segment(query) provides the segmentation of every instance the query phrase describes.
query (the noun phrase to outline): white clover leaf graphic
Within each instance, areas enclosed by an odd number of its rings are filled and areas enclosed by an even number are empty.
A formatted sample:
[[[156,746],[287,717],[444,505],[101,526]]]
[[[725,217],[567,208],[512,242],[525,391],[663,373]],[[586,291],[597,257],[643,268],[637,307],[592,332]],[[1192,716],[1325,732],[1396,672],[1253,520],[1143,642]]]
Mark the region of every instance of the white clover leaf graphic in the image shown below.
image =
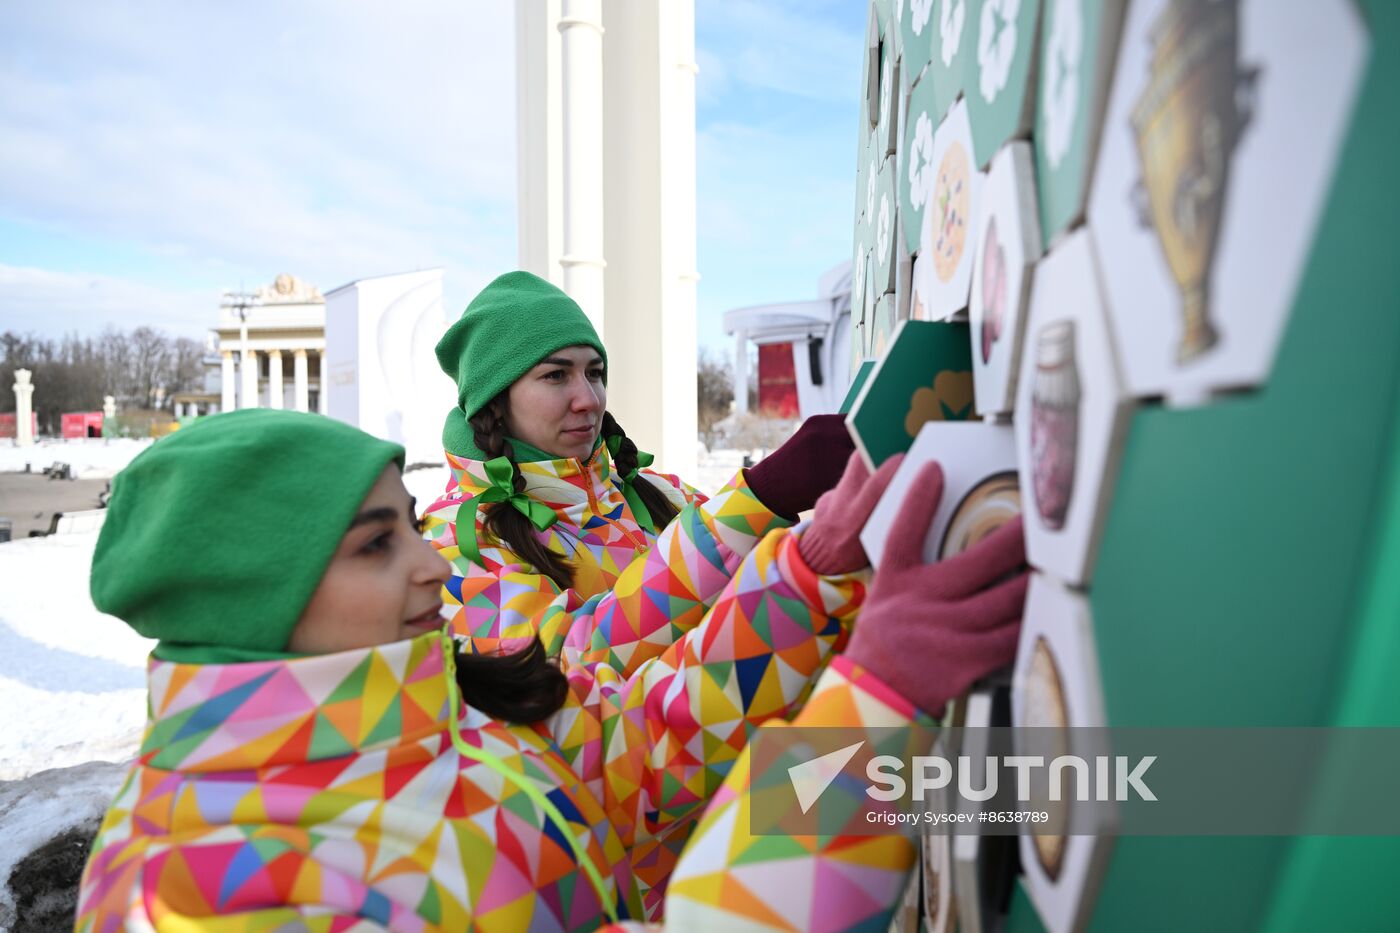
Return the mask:
[[[930,17],[934,0],[910,0],[910,6],[911,26],[915,36],[920,36]]]
[[[940,23],[940,50],[942,61],[945,67],[950,66],[959,49],[966,12],[966,0],[944,0],[941,10]]]
[[[1051,169],[1057,169],[1069,151],[1076,121],[1079,92],[1079,66],[1082,54],[1083,26],[1079,0],[1055,0],[1051,18],[1051,27],[1043,73],[1041,106],[1045,116],[1045,150]]]
[[[921,112],[916,121],[909,160],[910,200],[916,211],[922,211],[933,182],[933,168],[931,162],[933,147],[933,125],[927,112]]]
[[[876,247],[879,260],[882,265],[888,262],[887,252],[890,244],[891,220],[890,200],[887,194],[881,194],[880,205],[877,227],[877,236]]]
[[[852,287],[852,296],[853,308],[855,301],[863,299],[865,287],[865,276],[866,266],[865,257],[858,249],[854,265]]]
[[[977,57],[980,70],[979,89],[984,100],[990,105],[1007,85],[1012,64],[1016,55],[1017,35],[1016,18],[1019,14],[1020,0],[988,0],[981,12]]]

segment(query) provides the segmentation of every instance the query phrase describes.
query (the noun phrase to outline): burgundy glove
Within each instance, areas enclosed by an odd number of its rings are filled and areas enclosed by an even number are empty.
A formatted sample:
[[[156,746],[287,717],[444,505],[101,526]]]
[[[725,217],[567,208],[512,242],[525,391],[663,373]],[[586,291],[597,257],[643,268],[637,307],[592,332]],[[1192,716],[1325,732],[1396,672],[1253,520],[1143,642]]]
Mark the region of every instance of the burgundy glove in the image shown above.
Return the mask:
[[[848,573],[868,567],[870,562],[859,539],[859,535],[904,457],[902,453],[889,457],[872,478],[858,453],[852,453],[839,483],[816,502],[814,519],[801,533],[798,543],[799,552],[809,567],[818,574],[829,575]]]
[[[1029,578],[1023,567],[1025,560],[1022,519],[1016,518],[967,551],[931,565],[922,563],[923,542],[944,488],[942,468],[931,462],[916,476],[888,538],[884,558],[855,624],[846,654],[927,714],[940,715],[947,701],[966,692],[974,681],[1013,662]]]
[[[748,485],[760,502],[777,515],[795,521],[799,513],[812,508],[820,495],[835,487],[854,447],[842,415],[815,415],[804,421],[795,434],[756,465],[746,470]]]

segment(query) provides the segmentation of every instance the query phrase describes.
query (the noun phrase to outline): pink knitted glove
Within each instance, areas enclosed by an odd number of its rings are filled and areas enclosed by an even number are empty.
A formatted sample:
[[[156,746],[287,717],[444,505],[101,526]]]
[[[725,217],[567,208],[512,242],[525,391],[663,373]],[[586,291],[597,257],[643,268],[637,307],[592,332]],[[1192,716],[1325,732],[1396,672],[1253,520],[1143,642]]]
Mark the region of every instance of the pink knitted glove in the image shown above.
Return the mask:
[[[846,654],[929,715],[940,715],[947,701],[964,693],[976,680],[1013,662],[1029,578],[1026,570],[1022,520],[1016,518],[967,551],[935,564],[922,563],[923,541],[944,489],[942,468],[931,462],[916,476],[888,538],[883,559],[855,625]]]
[[[798,542],[799,553],[810,568],[818,574],[833,575],[852,572],[869,566],[870,562],[859,539],[859,534],[891,480],[904,456],[902,452],[889,458],[871,478],[858,452],[851,453],[839,483],[817,501],[813,520],[802,532]]]

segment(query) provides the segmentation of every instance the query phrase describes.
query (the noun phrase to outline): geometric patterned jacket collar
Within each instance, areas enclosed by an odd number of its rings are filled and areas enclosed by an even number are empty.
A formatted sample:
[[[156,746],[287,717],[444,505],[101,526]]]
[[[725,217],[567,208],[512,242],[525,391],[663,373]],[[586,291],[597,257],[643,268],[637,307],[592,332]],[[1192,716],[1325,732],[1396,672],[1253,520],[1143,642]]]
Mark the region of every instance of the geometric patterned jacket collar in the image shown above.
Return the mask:
[[[619,480],[613,473],[613,467],[606,445],[598,444],[590,458],[583,460],[573,458],[516,462],[518,469],[525,479],[525,492],[531,498],[551,508],[565,520],[576,521],[578,507],[588,505],[591,497],[594,502],[611,500],[619,495]],[[483,461],[460,457],[448,452],[446,458],[456,486],[466,496],[475,497],[491,486]]]
[[[141,763],[165,770],[188,772],[235,771],[314,761],[355,753],[412,744],[447,730],[448,698],[440,636],[433,631],[410,640],[330,654],[280,660],[231,664],[180,664],[151,658],[148,668],[149,720],[140,755]]]

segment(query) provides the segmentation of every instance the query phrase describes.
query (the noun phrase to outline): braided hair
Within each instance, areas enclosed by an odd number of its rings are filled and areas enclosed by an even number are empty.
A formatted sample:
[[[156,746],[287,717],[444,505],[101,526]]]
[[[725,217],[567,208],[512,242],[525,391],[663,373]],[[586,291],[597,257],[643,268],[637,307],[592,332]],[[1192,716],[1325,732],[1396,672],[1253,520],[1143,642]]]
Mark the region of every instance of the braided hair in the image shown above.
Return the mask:
[[[464,702],[498,719],[518,723],[532,723],[549,717],[563,705],[568,691],[567,678],[547,654],[537,635],[524,650],[504,656],[458,653],[457,680]],[[489,506],[483,521],[489,532],[563,589],[573,585],[572,566],[562,555],[549,549],[538,539],[528,519],[505,501]],[[507,392],[500,394],[469,419],[477,448],[490,460],[504,455],[512,464],[514,492],[524,492],[525,480],[516,463],[514,449],[506,434]],[[638,450],[610,413],[605,412],[602,424],[604,438],[620,437],[614,463],[619,476],[626,476],[637,468]],[[676,507],[655,485],[641,480],[633,486],[660,531],[679,513]]]
[[[564,556],[546,547],[534,533],[533,527],[525,516],[504,501],[488,507],[484,519],[485,528],[495,537],[564,589],[573,586],[573,568]],[[507,392],[501,392],[469,419],[477,448],[489,459],[504,456],[511,462],[514,492],[524,492],[525,480],[515,460],[515,453],[506,433]],[[643,479],[632,486],[650,514],[658,533],[678,514],[677,508],[659,489]],[[614,464],[619,476],[626,476],[637,468],[638,450],[610,413],[605,412],[602,423],[603,438],[620,438]]]

